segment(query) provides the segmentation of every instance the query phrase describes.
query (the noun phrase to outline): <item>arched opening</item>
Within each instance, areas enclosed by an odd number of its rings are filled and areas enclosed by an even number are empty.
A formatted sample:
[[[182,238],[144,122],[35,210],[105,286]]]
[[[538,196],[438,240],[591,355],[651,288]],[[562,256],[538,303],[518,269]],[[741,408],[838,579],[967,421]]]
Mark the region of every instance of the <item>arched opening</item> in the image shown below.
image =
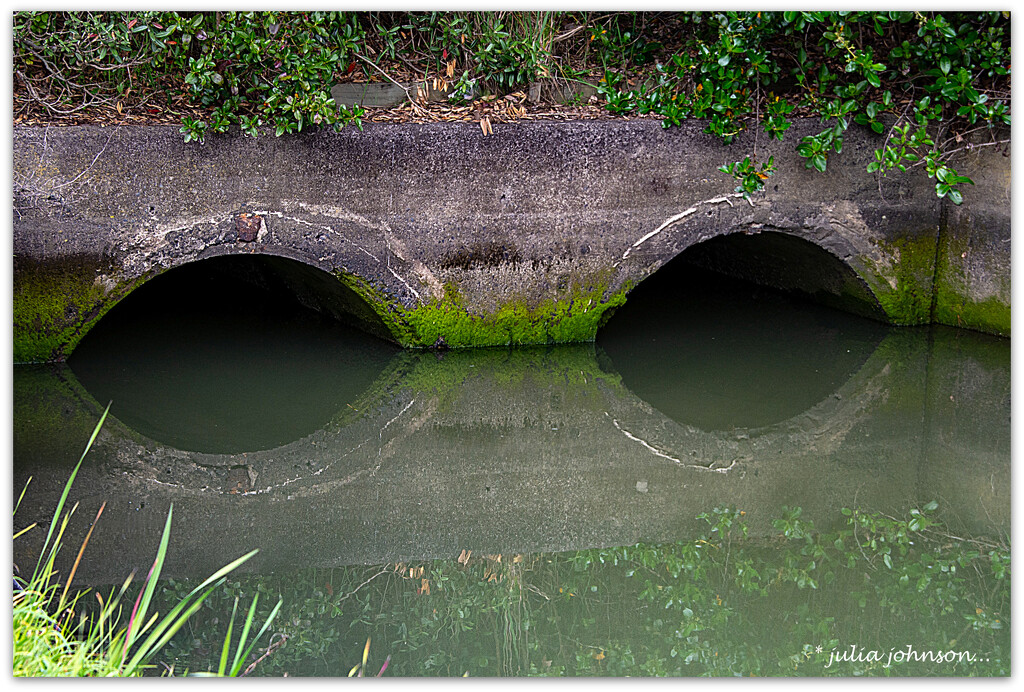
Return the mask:
[[[165,272],[135,290],[112,309],[88,333],[69,359],[70,367],[84,387],[100,402],[113,401],[112,414],[144,436],[179,449],[212,453],[235,453],[274,448],[317,431],[366,390],[397,351],[397,347],[352,326],[365,326],[365,316],[359,314],[361,299],[325,272],[290,259],[269,256],[233,255],[198,261]],[[348,316],[349,325],[338,320]]]
[[[882,316],[877,304],[852,270],[836,258],[810,242],[776,233],[717,237],[686,250],[632,290],[626,303],[599,333],[596,342],[628,388],[673,420],[705,430],[754,429],[791,419],[831,395],[863,365],[890,327],[861,315]]]

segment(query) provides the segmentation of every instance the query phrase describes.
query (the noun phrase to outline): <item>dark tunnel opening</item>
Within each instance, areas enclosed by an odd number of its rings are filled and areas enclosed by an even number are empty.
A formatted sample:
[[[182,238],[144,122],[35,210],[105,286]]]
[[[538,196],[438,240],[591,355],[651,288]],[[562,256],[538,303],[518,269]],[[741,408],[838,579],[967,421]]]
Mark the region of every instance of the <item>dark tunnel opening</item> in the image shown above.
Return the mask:
[[[360,298],[327,273],[293,260],[278,257],[233,255],[207,259],[172,269],[143,284],[108,312],[83,339],[68,361],[80,383],[102,404],[112,401],[111,414],[142,435],[179,449],[212,453],[236,453],[277,447],[317,431],[353,403],[370,386],[399,348],[354,326],[366,324],[358,313]]]
[[[599,333],[596,340],[607,368],[618,372],[627,388],[672,419],[705,430],[755,429],[782,422],[809,409],[834,393],[861,368],[890,329],[877,319],[882,315],[867,289],[850,269],[824,250],[802,240],[775,233],[720,237],[687,249],[636,287],[616,314]]]

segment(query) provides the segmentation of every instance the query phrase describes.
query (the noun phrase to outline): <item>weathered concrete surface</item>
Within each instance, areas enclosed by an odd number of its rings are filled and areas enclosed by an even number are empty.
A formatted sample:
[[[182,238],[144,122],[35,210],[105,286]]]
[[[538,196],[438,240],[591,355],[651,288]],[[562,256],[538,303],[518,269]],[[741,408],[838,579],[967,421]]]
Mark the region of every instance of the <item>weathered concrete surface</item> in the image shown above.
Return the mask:
[[[961,206],[946,205],[942,236],[937,257],[934,319],[940,323],[1008,335],[1010,319],[1011,268],[1010,263],[1011,231],[1009,210],[1011,189],[1010,151],[1008,147],[975,149],[963,157],[960,172],[975,181],[975,187],[965,186],[965,201]]]
[[[171,267],[217,255],[259,252],[293,258],[329,274],[364,298],[393,340],[406,346],[522,344],[590,340],[607,312],[623,302],[629,290],[683,250],[716,236],[776,231],[808,242],[839,259],[848,274],[807,290],[831,292],[838,301],[870,297],[890,321],[906,325],[937,320],[1009,335],[1009,159],[986,151],[969,172],[978,181],[960,210],[935,198],[933,182],[919,172],[880,181],[863,171],[880,139],[858,128],[847,133],[842,155],[831,158],[826,175],[806,170],[793,142],[820,129],[816,121],[796,122],[783,143],[758,142],[758,156],[774,155],[778,171],[750,205],[732,195],[733,181],[716,168],[751,151],[754,136],[725,148],[696,122],[665,130],[657,121],[500,124],[486,137],[474,124],[384,125],[284,137],[210,136],[205,144],[185,143],[175,127],[14,129],[14,355],[16,361],[59,360],[66,356],[104,311],[142,282]]]
[[[556,551],[681,539],[698,528],[695,515],[726,503],[746,510],[753,533],[766,533],[784,505],[800,505],[817,524],[837,518],[839,508],[852,505],[898,514],[938,498],[943,522],[976,534],[1008,532],[1010,500],[1009,364],[1007,343],[995,340],[990,353],[979,351],[970,378],[955,380],[941,374],[958,342],[953,335],[931,337],[920,330],[893,330],[847,381],[799,414],[766,427],[708,431],[666,416],[626,388],[615,371],[601,367],[594,345],[540,349],[478,349],[444,354],[401,352],[361,397],[318,431],[272,450],[213,455],[173,448],[128,429],[112,411],[73,487],[69,501],[81,503],[66,544],[78,546],[101,502],[107,503],[78,573],[85,582],[121,581],[129,570],[148,568],[171,502],[176,526],[166,569],[169,576],[206,576],[230,558],[257,547],[262,551],[245,569],[263,571],[457,556],[462,549],[489,551]],[[14,400],[15,497],[30,474],[34,479],[15,519],[15,530],[38,520],[45,524],[102,408],[63,366],[26,371]],[[37,531],[15,541],[15,562],[29,563],[42,535]]]

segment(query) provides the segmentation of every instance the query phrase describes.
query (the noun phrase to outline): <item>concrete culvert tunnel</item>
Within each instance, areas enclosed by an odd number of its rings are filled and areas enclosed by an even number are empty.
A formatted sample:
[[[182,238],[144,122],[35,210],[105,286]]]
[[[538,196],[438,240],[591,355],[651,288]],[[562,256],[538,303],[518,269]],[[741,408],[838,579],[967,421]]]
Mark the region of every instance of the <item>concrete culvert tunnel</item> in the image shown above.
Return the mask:
[[[608,369],[620,373],[624,383],[636,394],[675,421],[705,430],[753,429],[775,424],[800,414],[832,394],[857,372],[890,329],[877,302],[852,270],[828,252],[807,241],[773,232],[756,235],[732,234],[691,246],[642,282],[596,337]]]
[[[111,413],[139,433],[175,448],[212,453],[238,453],[271,448],[294,440],[322,427],[369,387],[399,348],[366,332],[377,327],[360,312],[360,298],[327,273],[294,260],[279,257],[232,255],[197,261],[167,271],[138,288],[102,317],[73,352],[68,364],[85,388],[101,403],[112,401]]]
[[[735,233],[716,237],[690,247],[678,256],[683,263],[703,268],[724,275],[806,298],[810,301],[877,320],[886,321],[887,316],[865,282],[848,266],[831,253],[804,239],[778,232],[764,232],[755,234]]]

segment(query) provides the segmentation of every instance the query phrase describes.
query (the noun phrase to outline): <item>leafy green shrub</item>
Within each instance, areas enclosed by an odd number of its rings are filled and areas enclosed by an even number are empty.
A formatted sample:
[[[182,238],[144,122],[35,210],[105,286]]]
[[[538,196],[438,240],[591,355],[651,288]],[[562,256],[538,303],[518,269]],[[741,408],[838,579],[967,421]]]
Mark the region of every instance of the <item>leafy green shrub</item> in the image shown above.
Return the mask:
[[[1010,29],[1009,12],[821,11],[636,13],[544,12],[19,12],[14,15],[14,69],[18,98],[40,105],[53,117],[116,104],[133,92],[151,101],[163,95],[166,106],[189,104],[204,112],[184,114],[182,131],[188,142],[236,126],[254,137],[261,126],[281,135],[311,127],[361,125],[362,109],[336,108],[328,90],[358,67],[377,80],[397,69],[444,83],[453,98],[469,97],[484,89],[511,91],[546,76],[573,80],[600,71],[599,96],[613,114],[658,114],[667,128],[690,118],[706,119],[706,131],[731,144],[747,128],[782,141],[794,115],[820,117],[822,131],[802,138],[796,148],[808,168],[826,172],[830,157],[842,151],[844,134],[851,124],[861,125],[884,137],[868,170],[879,175],[920,167],[936,181],[936,194],[960,204],[963,185],[973,183],[954,168],[953,157],[966,149],[1008,143],[1000,129],[1009,124]],[[743,192],[756,191],[759,178],[739,175]],[[750,165],[758,166],[756,139]]]
[[[965,148],[997,144],[996,127],[1008,125],[1010,50],[1008,13],[830,12],[732,12],[688,13],[689,30],[680,47],[658,68],[659,82],[639,98],[616,92],[616,80],[608,78],[602,92],[612,112],[651,112],[663,115],[666,128],[692,117],[709,119],[705,130],[730,144],[753,117],[769,135],[782,140],[792,111],[820,116],[827,127],[818,134],[804,137],[796,149],[809,167],[825,172],[830,154],[842,152],[843,135],[852,121],[887,136],[867,170],[880,173],[923,165],[928,175],[937,179],[936,192],[958,204],[963,200],[959,185],[973,183],[950,166],[951,157]],[[967,138],[988,132],[988,142],[973,142]]]
[[[342,69],[355,60],[363,38],[363,32],[354,13],[332,12],[291,13],[285,12],[224,12],[210,29],[194,35],[200,46],[199,56],[189,58],[185,79],[195,100],[204,106],[213,108],[208,129],[221,133],[237,122],[245,133],[255,135],[257,126],[270,125],[277,135],[301,131],[307,124],[340,126],[349,122],[360,123],[361,109],[337,109],[329,91]],[[203,129],[186,124],[182,132],[202,140]]]

